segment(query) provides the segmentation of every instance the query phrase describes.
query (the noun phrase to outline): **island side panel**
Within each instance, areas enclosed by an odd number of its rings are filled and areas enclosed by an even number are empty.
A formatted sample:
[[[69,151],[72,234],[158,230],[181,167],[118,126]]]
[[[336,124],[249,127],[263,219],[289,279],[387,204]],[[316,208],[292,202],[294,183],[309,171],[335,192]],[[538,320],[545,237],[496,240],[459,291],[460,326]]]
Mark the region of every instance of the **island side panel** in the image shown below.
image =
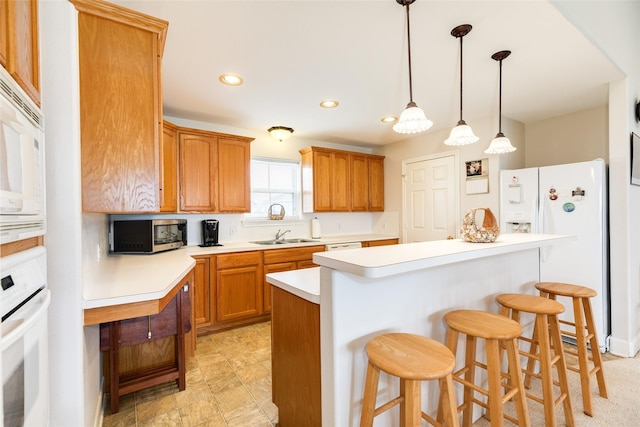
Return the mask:
[[[321,427],[320,320],[320,311],[318,305],[272,285],[272,399],[279,412],[278,427]]]
[[[539,280],[538,248],[449,264],[376,279],[369,279],[321,266],[320,310],[321,317],[322,422],[325,427],[359,425],[367,357],[364,349],[367,342],[373,337],[386,332],[407,332],[427,336],[444,343],[446,331],[442,318],[446,312],[456,309],[476,309],[498,312],[495,296],[500,293],[511,292],[535,294],[534,284]],[[397,378],[387,383],[387,375],[381,375],[378,404],[397,395]],[[423,410],[433,412],[437,401],[437,388],[433,384],[423,383]],[[380,425],[393,425],[398,416],[397,408],[375,418]],[[463,356],[458,354],[458,366],[462,366]],[[457,400],[461,400],[461,390],[457,390]]]

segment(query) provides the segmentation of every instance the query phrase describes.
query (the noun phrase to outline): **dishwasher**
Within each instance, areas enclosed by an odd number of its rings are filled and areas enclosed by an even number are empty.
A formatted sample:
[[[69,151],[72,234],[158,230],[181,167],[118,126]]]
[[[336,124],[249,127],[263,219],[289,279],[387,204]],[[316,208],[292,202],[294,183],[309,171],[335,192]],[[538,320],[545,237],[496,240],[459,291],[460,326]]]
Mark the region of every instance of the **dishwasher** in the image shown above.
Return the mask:
[[[329,244],[325,246],[325,250],[328,251],[344,250],[349,249],[362,248],[362,246],[361,242],[344,242],[346,243],[341,243]]]

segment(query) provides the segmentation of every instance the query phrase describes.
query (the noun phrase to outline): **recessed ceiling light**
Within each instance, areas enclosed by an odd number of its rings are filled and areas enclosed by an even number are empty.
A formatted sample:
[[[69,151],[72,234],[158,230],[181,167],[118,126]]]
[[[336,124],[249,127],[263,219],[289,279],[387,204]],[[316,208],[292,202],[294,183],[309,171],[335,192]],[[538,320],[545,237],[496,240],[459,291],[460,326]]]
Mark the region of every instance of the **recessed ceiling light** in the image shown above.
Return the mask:
[[[224,84],[233,86],[237,86],[242,84],[243,82],[243,78],[238,75],[230,73],[226,73],[219,76],[219,81]]]
[[[381,121],[381,122],[389,124],[390,123],[395,123],[398,119],[398,117],[397,116],[389,115],[390,116],[385,116],[380,119]]]
[[[323,108],[334,108],[338,106],[339,104],[339,102],[335,100],[324,100],[320,102],[320,106]]]

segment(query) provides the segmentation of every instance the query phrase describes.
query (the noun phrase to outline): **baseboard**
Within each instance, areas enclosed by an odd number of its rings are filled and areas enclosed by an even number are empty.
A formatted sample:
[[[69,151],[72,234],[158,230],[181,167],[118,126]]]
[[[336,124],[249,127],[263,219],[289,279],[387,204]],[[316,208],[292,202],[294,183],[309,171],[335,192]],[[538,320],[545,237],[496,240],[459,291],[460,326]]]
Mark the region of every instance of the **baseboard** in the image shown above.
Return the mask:
[[[93,427],[102,427],[104,419],[104,411],[106,407],[106,397],[104,393],[104,380],[105,379],[101,378],[100,385],[100,390],[99,395],[97,401],[97,406],[96,411],[94,416],[94,420]]]
[[[634,357],[640,350],[640,333],[631,341],[619,339],[612,336],[610,339],[610,352],[615,355],[625,357]]]

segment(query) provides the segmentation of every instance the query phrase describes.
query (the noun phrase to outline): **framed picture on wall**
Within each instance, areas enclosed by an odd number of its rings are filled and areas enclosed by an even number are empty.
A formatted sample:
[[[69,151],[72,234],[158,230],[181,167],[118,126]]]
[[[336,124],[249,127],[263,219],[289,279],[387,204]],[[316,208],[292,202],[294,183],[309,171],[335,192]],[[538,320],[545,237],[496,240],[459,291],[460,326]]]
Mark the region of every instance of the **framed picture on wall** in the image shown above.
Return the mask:
[[[631,137],[631,185],[640,185],[640,136],[632,132]]]

